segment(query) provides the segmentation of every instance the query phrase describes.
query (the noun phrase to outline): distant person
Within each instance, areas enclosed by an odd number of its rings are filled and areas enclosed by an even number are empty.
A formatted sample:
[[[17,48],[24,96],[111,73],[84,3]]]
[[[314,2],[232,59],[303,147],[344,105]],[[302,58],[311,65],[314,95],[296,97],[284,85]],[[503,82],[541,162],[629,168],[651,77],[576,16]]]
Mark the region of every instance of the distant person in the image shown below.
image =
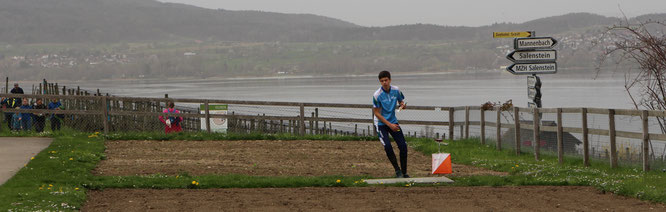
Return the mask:
[[[380,141],[383,145],[388,158],[395,170],[396,178],[409,178],[407,171],[407,161],[408,151],[405,139],[400,127],[395,113],[396,107],[399,103],[399,109],[404,109],[405,105],[404,96],[397,86],[391,86],[391,76],[389,71],[381,71],[378,76],[381,87],[374,92],[373,97],[373,103],[374,123],[375,123]],[[389,138],[389,134],[392,136],[398,146],[400,153],[400,162],[402,166],[399,166]]]
[[[4,98],[0,104],[2,105],[2,108],[8,108],[10,109],[15,108],[19,108],[20,106],[20,102],[17,101],[17,98]],[[7,125],[10,130],[13,129],[13,124],[12,126],[13,118],[13,114],[15,113],[9,112],[5,112],[5,120],[7,123]]]
[[[61,126],[61,122],[63,118],[64,120],[64,114],[53,114],[50,116],[50,120],[51,126],[52,131],[60,130]],[[63,108],[61,102],[57,99],[53,99],[48,105],[48,109],[51,110],[62,110]]]
[[[45,124],[46,116],[44,113],[39,112],[34,114],[35,118],[35,120],[34,124],[36,132],[40,133],[43,132]],[[34,104],[34,109],[40,109],[44,110],[47,109],[47,106],[43,104],[43,100],[41,99],[37,99],[35,105]]]
[[[17,82],[16,84],[15,82],[14,87],[10,92],[10,93],[15,94],[24,94],[24,92],[22,88],[18,86],[20,85]]]
[[[16,131],[20,131],[22,128],[21,122],[22,118],[22,115],[18,112],[14,112],[12,116],[12,120],[10,123],[12,124],[10,128],[12,130]],[[20,107],[16,107],[15,109],[20,109]]]
[[[28,131],[31,129],[32,121],[32,113],[27,113],[23,112],[25,113],[21,113],[21,126],[22,130],[27,131]],[[23,98],[23,103],[20,108],[21,109],[31,109],[33,108],[29,103],[28,99]]]
[[[16,83],[15,82],[14,87],[10,92],[12,94],[24,94],[24,92],[22,88],[21,87],[20,88],[18,83]],[[22,101],[22,99],[20,98],[16,98],[16,102],[18,102],[20,104]]]
[[[165,124],[165,133],[180,132],[182,131],[182,128],[180,124],[182,122],[183,118],[170,115],[167,115],[167,117],[159,116],[159,120],[164,124]],[[163,113],[176,114],[181,112],[175,109],[175,105],[172,101],[168,103],[168,108],[163,110]]]

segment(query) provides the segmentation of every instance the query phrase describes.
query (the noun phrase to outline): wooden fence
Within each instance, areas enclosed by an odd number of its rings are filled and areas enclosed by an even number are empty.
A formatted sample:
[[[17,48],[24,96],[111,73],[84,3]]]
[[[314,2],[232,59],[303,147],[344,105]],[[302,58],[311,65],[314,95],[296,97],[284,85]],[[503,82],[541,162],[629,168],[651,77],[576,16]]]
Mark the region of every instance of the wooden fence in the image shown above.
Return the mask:
[[[202,112],[177,114],[177,116],[191,119],[198,123],[198,127],[193,126],[192,130],[204,129],[211,132],[211,118],[226,118],[235,130],[245,130],[260,129],[264,132],[288,132],[301,135],[308,133],[315,134],[326,134],[331,132],[331,127],[327,128],[325,123],[335,122],[372,124],[371,105],[357,104],[339,104],[288,102],[254,101],[174,98],[150,98],[120,97],[100,95],[60,95],[56,94],[34,94],[30,95],[0,94],[2,98],[60,99],[68,103],[65,110],[56,111],[50,110],[31,110],[3,109],[3,112],[19,112],[65,114],[91,119],[91,123],[106,134],[110,131],[139,130],[151,130],[156,128],[132,126],[128,128],[119,127],[129,122],[147,124],[146,118],[164,115],[156,106],[167,102],[198,104],[204,105]],[[525,108],[513,107],[506,111],[513,114],[514,124],[502,124],[500,118],[503,111],[497,107],[490,110],[484,110],[478,106],[454,107],[420,106],[408,106],[407,110],[426,111],[448,114],[448,120],[428,121],[401,119],[400,125],[448,126],[448,135],[442,135],[452,141],[456,126],[461,126],[461,133],[458,137],[466,139],[470,137],[470,126],[480,126],[480,139],[482,144],[486,144],[486,127],[496,127],[496,146],[499,151],[502,147],[502,128],[514,129],[515,139],[511,142],[516,154],[521,154],[521,129],[533,129],[533,141],[540,141],[540,132],[557,132],[557,152],[560,164],[564,161],[563,133],[582,133],[583,159],[585,166],[590,166],[589,143],[589,135],[598,135],[609,136],[610,150],[610,165],[614,168],[618,166],[616,137],[639,139],[643,142],[641,153],[643,170],[650,171],[649,156],[649,140],[666,141],[666,135],[661,132],[649,132],[648,117],[666,118],[666,111],[586,108]],[[289,115],[219,114],[211,114],[208,108],[209,104],[249,105],[262,106],[280,106],[298,108],[299,114]],[[316,112],[321,108],[351,108],[367,110],[368,118],[352,118],[320,117],[313,113],[309,118],[305,113],[305,107],[314,108]],[[615,119],[617,115],[641,117],[642,133],[616,130]],[[608,115],[609,129],[593,129],[588,127],[587,118],[589,114]],[[581,127],[563,127],[561,114],[580,114],[582,122]],[[547,113],[556,114],[557,126],[543,126],[539,116]],[[532,124],[521,121],[519,116],[520,112],[533,114]],[[486,120],[485,113],[493,110],[497,114],[494,121]],[[480,121],[470,121],[470,112],[480,112]],[[533,145],[535,159],[540,160],[540,145]],[[464,120],[456,122],[455,111],[464,112]],[[119,117],[126,117],[122,123]],[[77,118],[71,122],[81,122]],[[357,131],[353,133],[346,133],[358,135]],[[156,121],[155,117],[149,120]]]

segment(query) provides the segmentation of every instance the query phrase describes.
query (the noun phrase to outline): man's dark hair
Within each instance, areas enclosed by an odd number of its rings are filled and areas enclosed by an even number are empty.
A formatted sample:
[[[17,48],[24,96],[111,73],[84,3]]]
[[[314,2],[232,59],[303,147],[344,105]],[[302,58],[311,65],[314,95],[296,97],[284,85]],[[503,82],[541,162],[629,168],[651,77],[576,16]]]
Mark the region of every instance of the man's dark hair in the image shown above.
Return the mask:
[[[388,77],[388,79],[391,79],[391,76],[389,71],[383,70],[385,71],[381,71],[378,76],[378,79],[382,79],[383,78]]]

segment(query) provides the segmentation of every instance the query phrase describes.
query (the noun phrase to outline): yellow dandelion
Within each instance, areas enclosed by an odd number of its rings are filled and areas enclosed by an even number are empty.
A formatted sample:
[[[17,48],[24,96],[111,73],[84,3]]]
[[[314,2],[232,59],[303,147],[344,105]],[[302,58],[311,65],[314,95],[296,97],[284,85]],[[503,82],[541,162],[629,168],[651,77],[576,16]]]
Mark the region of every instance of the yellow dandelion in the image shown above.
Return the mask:
[[[74,158],[69,158],[70,161],[74,160],[72,159]]]
[[[49,187],[53,187],[53,185],[51,184],[49,184]]]
[[[43,187],[39,187],[39,190],[43,190]]]
[[[405,184],[406,187],[409,187],[411,185],[409,184]]]
[[[196,184],[198,187],[199,183],[199,182],[197,182]]]
[[[77,191],[80,189],[77,187],[74,189]]]
[[[46,188],[49,190],[51,190],[51,187]]]
[[[192,183],[194,186],[197,182],[196,181],[192,181]]]
[[[518,163],[517,165],[516,163],[516,167],[519,167]]]
[[[34,160],[36,158],[32,157],[31,156],[30,160]]]
[[[340,183],[341,181],[339,178],[337,181],[336,179],[336,183]]]
[[[356,184],[360,182],[358,181],[353,182]]]

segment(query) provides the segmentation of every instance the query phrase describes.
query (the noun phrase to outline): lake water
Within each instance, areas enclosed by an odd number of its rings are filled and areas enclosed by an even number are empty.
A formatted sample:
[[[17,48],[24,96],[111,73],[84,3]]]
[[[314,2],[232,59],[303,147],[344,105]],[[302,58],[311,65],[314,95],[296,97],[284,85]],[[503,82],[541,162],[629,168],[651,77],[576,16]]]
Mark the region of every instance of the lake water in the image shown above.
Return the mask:
[[[250,79],[178,80],[91,81],[67,83],[68,87],[80,85],[82,89],[93,90],[99,88],[103,92],[124,96],[161,97],[167,92],[171,98],[203,98],[237,100],[282,101],[338,103],[371,104],[371,95],[380,86],[375,75],[369,76],[282,78]],[[410,105],[462,106],[479,105],[488,101],[501,102],[511,99],[516,106],[526,107],[528,102],[526,76],[517,76],[506,74],[479,75],[447,74],[430,74],[426,75],[393,76],[392,84],[400,87]],[[592,75],[578,75],[574,76],[558,75],[542,75],[543,107],[587,107],[610,108],[632,108],[631,102],[624,89],[624,78],[611,75],[596,77]]]

